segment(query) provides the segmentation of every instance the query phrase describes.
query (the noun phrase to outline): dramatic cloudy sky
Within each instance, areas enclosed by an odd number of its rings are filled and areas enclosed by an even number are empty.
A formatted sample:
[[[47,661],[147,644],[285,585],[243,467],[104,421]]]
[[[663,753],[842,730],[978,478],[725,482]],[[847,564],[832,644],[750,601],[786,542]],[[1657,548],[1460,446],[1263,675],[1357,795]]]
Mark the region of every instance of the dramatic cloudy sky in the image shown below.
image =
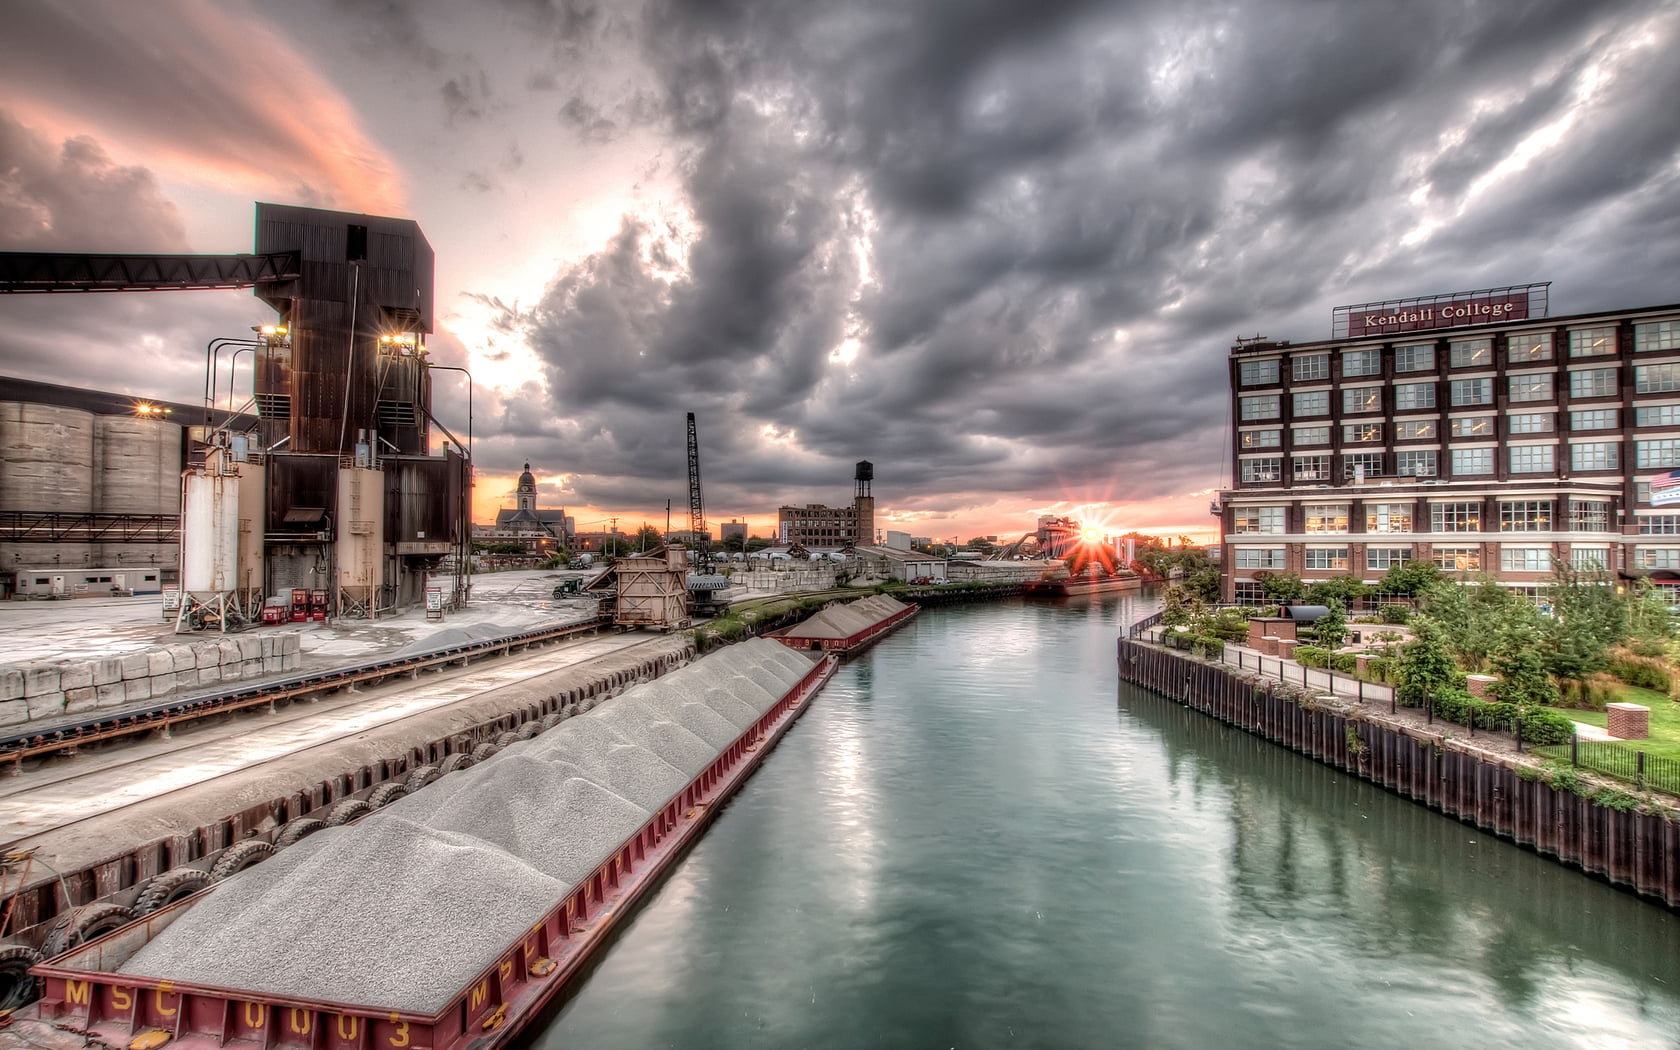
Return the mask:
[[[438,252],[438,361],[472,368],[481,517],[506,498],[522,461],[535,464],[545,505],[662,524],[666,499],[685,507],[684,412],[698,413],[709,516],[768,522],[780,502],[846,502],[855,460],[872,459],[885,516],[919,535],[1019,534],[1040,514],[1088,506],[1118,530],[1206,533],[1208,494],[1228,479],[1226,353],[1234,336],[1326,339],[1334,304],[1550,279],[1553,314],[1680,301],[1680,5],[1608,0],[1161,0],[1153,3],[996,0],[691,0],[147,2],[8,0],[0,43],[0,249],[249,251],[255,199],[416,217]],[[248,292],[10,298],[0,303],[0,365],[9,374],[187,400],[201,396],[204,343],[268,318]],[[440,416],[465,420],[464,381],[439,382]]]

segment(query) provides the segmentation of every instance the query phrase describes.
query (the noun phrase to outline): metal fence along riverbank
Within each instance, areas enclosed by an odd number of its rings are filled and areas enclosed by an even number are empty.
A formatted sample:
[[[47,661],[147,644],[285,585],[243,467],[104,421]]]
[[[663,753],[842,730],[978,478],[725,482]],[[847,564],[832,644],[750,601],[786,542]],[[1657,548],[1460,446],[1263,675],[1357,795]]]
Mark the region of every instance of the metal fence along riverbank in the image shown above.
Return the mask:
[[[1665,817],[1603,806],[1571,791],[1519,775],[1518,768],[1472,751],[1450,738],[1313,708],[1273,692],[1268,683],[1258,684],[1223,665],[1206,663],[1123,637],[1118,642],[1119,678],[1181,701],[1187,705],[1491,832],[1676,908],[1680,908],[1680,824]]]

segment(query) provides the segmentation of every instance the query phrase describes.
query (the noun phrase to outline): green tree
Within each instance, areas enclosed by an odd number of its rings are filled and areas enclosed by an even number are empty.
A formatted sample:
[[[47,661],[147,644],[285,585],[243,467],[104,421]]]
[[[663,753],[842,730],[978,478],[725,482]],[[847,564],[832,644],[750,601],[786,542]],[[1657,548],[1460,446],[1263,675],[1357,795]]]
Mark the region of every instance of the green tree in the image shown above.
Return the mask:
[[[1498,650],[1492,654],[1491,663],[1494,671],[1501,679],[1492,689],[1500,701],[1515,703],[1524,706],[1557,704],[1560,698],[1559,689],[1546,668],[1546,663],[1539,650],[1541,639],[1539,632],[1530,628],[1510,630],[1501,640]]]
[[[1414,639],[1403,648],[1397,668],[1396,695],[1400,702],[1410,706],[1423,706],[1429,697],[1448,689],[1462,688],[1466,677],[1455,661],[1439,625],[1427,617],[1421,617],[1413,622]]]
[[[1339,648],[1345,639],[1347,632],[1347,623],[1344,606],[1338,601],[1332,600],[1326,604],[1327,613],[1312,625],[1313,636],[1320,646],[1331,649]]]
[[[1604,666],[1606,649],[1627,639],[1630,623],[1629,604],[1624,595],[1618,594],[1608,573],[1599,567],[1579,569],[1555,561],[1553,574],[1548,587],[1548,597],[1552,610],[1547,637],[1551,672],[1560,678],[1581,680]]]
[[[746,541],[745,549],[749,553],[759,551],[771,546],[772,542],[769,538],[753,536]]]
[[[1306,598],[1309,604],[1329,606],[1333,602],[1339,602],[1344,610],[1352,607],[1356,601],[1366,596],[1371,589],[1357,577],[1350,574],[1343,574],[1313,583],[1307,587]]]
[[[1375,589],[1382,593],[1406,596],[1422,596],[1449,579],[1440,568],[1430,561],[1412,560],[1391,568]]]
[[[1470,669],[1478,670],[1484,667],[1489,656],[1505,633],[1523,624],[1538,626],[1540,615],[1533,604],[1503,586],[1489,574],[1481,573],[1472,581],[1457,584],[1447,579],[1424,595],[1424,608],[1438,630],[1443,644]]]
[[[631,545],[631,549],[636,552],[645,552],[650,551],[662,545],[664,541],[662,535],[658,529],[649,524],[643,524],[637,532]]]
[[[1305,598],[1307,588],[1299,575],[1292,572],[1263,571],[1255,574],[1255,579],[1260,584],[1263,595],[1270,601],[1282,604]]]

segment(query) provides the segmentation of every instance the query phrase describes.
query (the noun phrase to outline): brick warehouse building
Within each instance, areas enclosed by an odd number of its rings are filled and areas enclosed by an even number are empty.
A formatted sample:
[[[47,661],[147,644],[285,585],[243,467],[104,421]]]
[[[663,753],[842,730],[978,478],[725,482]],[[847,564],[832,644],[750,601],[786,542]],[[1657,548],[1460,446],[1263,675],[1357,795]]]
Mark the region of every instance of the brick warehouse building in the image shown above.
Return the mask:
[[[1309,582],[1350,573],[1374,584],[1394,565],[1425,558],[1451,572],[1486,570],[1514,589],[1536,595],[1554,569],[1551,560],[1650,577],[1674,599],[1680,588],[1680,487],[1652,498],[1650,480],[1680,466],[1680,304],[1549,318],[1547,283],[1336,308],[1331,339],[1319,342],[1239,341],[1229,352],[1235,480],[1220,503],[1224,598],[1240,602],[1260,599],[1259,572],[1293,571]]]

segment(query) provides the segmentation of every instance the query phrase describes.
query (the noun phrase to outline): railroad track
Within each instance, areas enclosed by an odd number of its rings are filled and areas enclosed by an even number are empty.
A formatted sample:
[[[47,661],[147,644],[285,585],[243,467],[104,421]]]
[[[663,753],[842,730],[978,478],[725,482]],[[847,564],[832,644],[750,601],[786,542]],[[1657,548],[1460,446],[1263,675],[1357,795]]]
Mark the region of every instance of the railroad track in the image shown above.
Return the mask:
[[[597,619],[528,631],[494,640],[469,643],[347,667],[256,683],[237,689],[176,699],[144,707],[101,713],[82,721],[0,737],[0,770],[9,761],[18,772],[24,759],[125,736],[169,728],[180,723],[264,704],[273,704],[331,690],[347,688],[401,674],[415,675],[427,668],[460,662],[464,664],[477,657],[505,654],[599,629],[608,621]]]

